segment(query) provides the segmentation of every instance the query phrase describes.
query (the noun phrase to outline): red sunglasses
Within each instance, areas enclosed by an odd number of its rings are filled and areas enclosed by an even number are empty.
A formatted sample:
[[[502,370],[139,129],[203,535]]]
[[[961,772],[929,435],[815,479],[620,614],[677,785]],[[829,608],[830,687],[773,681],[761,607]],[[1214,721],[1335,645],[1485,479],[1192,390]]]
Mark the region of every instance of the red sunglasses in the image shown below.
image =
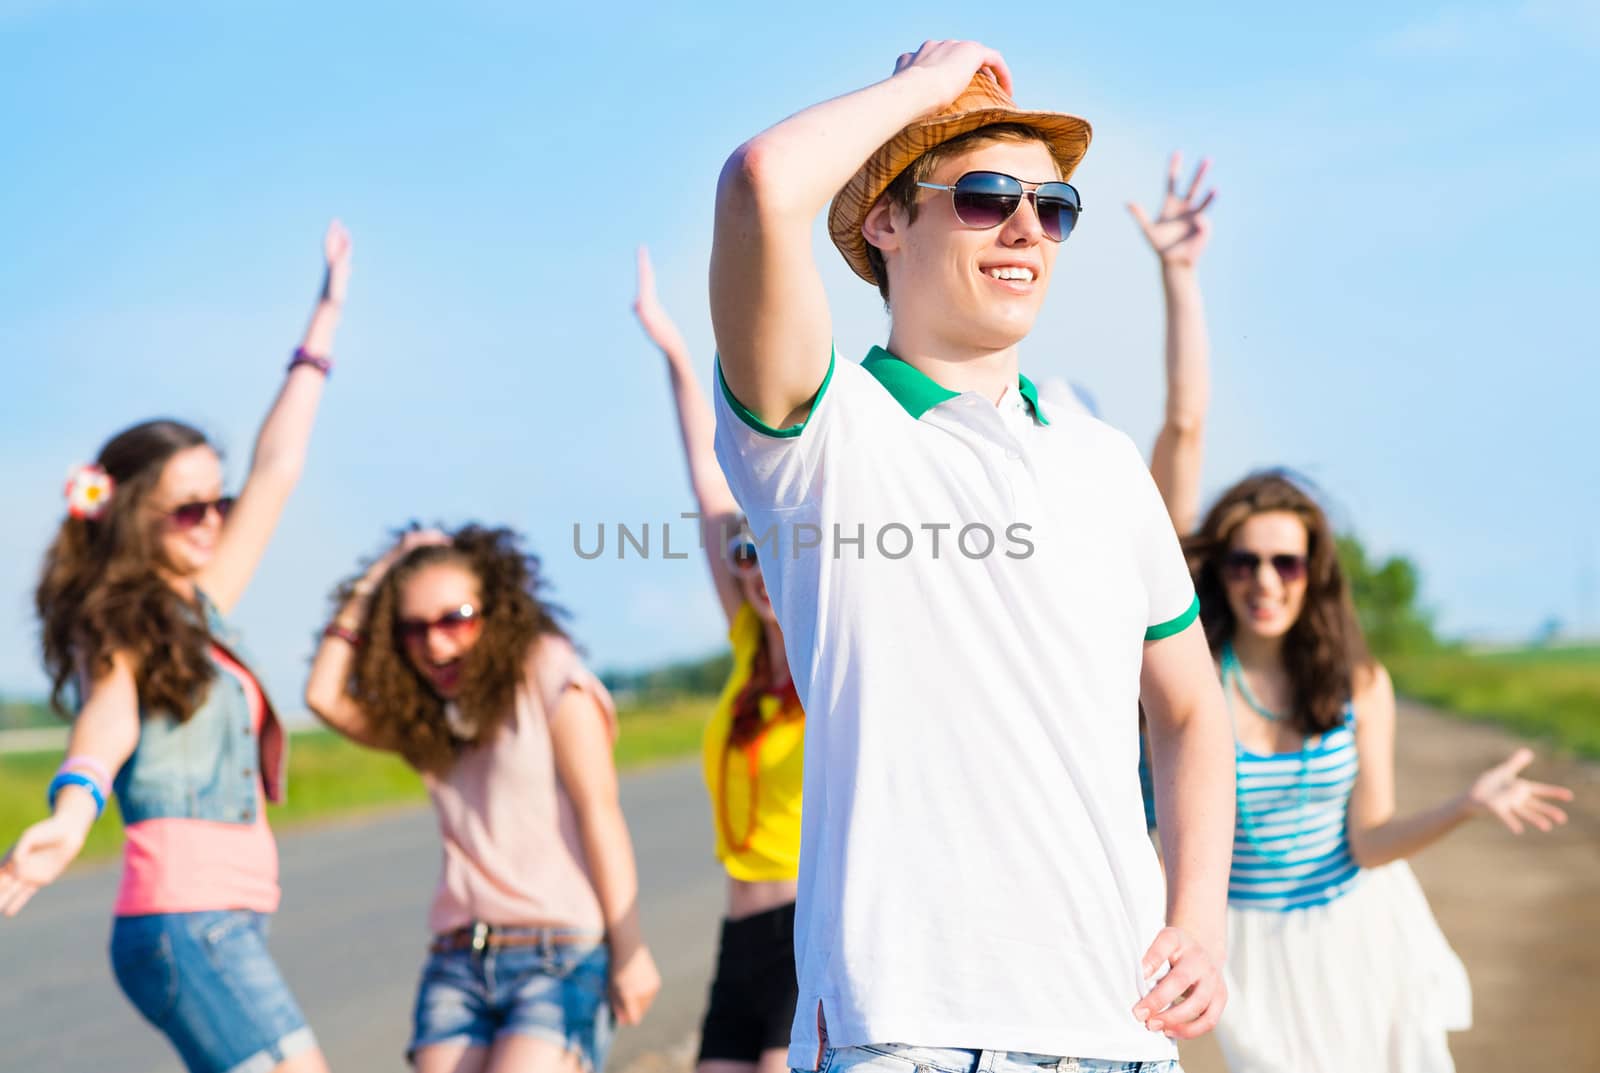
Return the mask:
[[[465,604],[433,620],[403,619],[398,622],[395,630],[404,644],[424,643],[434,629],[440,629],[451,641],[463,641],[476,634],[481,626],[481,617],[479,611],[469,604]]]
[[[204,522],[211,511],[215,510],[221,520],[225,521],[236,501],[234,496],[225,496],[214,500],[189,502],[167,511],[165,515],[173,527],[180,530],[192,529]]]

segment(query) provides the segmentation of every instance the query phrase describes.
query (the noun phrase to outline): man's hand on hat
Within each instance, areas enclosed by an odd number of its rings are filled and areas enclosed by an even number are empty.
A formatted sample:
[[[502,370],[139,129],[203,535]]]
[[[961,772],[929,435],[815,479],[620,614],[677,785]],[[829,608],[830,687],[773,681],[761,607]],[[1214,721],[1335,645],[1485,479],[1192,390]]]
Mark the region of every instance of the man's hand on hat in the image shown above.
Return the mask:
[[[987,69],[1007,96],[1012,95],[1012,81],[1009,69],[999,52],[980,43],[971,41],[926,41],[913,53],[904,53],[897,59],[894,72],[896,76],[913,71],[925,74],[936,89],[937,102],[929,108],[930,112],[955,100],[967,87],[978,72]]]
[[[1178,190],[1182,155],[1175,151],[1170,158],[1166,192],[1158,217],[1152,222],[1137,203],[1128,203],[1128,208],[1165,267],[1193,267],[1203,252],[1211,230],[1211,223],[1206,211],[1214,199],[1215,189],[1200,191],[1210,163],[1208,159],[1202,159],[1189,183],[1187,192],[1180,196]]]

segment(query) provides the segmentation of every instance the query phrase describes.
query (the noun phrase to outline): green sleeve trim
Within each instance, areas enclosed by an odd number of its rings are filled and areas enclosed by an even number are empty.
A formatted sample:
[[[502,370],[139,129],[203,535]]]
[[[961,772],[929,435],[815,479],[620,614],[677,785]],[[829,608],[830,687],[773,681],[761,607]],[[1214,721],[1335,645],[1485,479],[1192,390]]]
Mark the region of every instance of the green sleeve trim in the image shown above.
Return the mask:
[[[793,438],[801,435],[822,399],[833,375],[836,358],[836,350],[831,353],[828,369],[823,381],[811,401],[806,419],[794,425],[781,429],[774,428],[768,425],[739,401],[734,395],[723,377],[719,357],[716,362],[716,374],[719,388],[726,402],[736,415],[751,429],[761,434],[775,438]]]
[[[1201,607],[1197,593],[1187,610],[1169,621],[1148,627],[1145,634],[1145,641],[1153,641],[1163,639],[1181,632],[1194,622],[1198,616]]]

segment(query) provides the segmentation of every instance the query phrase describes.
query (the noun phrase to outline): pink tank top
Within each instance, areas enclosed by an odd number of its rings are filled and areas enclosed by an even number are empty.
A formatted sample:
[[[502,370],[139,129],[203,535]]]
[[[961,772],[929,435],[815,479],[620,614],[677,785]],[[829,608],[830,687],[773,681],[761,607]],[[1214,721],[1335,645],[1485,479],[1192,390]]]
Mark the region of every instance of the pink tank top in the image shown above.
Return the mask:
[[[563,716],[603,718],[613,738],[616,732],[615,707],[607,690],[582,664],[569,641],[550,634],[535,641],[517,697],[515,720],[501,727],[494,740],[464,749],[446,775],[423,775],[437,813],[443,844],[442,876],[429,916],[429,929],[439,934],[478,922],[504,926],[549,926],[603,932],[605,923],[581,841],[574,806],[556,772],[549,719],[567,690],[581,690],[593,703]]]
[[[125,830],[122,877],[114,907],[116,917],[244,908],[265,913],[275,912],[280,900],[277,847],[267,823],[263,788],[258,781],[255,821],[245,824],[178,818],[153,819],[129,825]],[[260,735],[266,712],[266,699],[254,676],[219,647],[213,646],[210,655],[224,672],[236,676],[244,690],[256,735]]]

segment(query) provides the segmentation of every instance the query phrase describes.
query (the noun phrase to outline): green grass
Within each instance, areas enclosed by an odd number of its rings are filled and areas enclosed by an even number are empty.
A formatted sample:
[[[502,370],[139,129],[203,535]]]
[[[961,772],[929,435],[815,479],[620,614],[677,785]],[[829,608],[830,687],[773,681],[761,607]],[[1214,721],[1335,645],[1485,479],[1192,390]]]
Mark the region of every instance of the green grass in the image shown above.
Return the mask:
[[[269,819],[275,829],[282,830],[333,817],[426,800],[420,778],[398,757],[359,748],[325,730],[294,733],[290,749],[290,777],[287,803],[270,808]],[[706,698],[682,698],[624,706],[618,711],[622,729],[615,754],[620,769],[633,769],[694,754],[714,701]],[[22,829],[46,815],[44,792],[61,759],[59,752],[0,755],[0,851],[12,844]],[[89,835],[80,859],[102,858],[119,852],[121,844],[121,824],[115,806],[110,806]]]
[[[1532,648],[1489,653],[1450,648],[1435,653],[1391,658],[1387,662],[1399,693],[1465,717],[1498,723],[1524,736],[1545,740],[1587,758],[1600,758],[1600,646],[1577,646],[1561,648]]]

